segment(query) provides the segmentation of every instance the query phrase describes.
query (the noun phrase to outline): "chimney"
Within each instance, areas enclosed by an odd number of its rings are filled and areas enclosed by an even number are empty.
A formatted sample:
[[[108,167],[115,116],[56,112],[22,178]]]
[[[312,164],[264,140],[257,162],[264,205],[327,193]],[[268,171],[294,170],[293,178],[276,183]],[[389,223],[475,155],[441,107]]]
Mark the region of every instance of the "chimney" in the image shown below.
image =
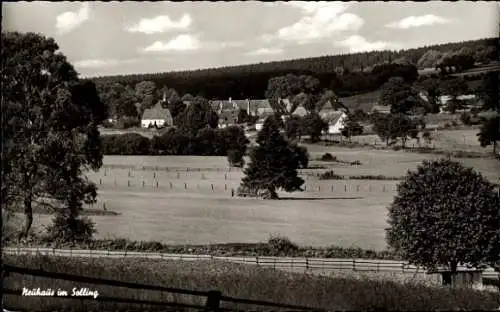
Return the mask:
[[[245,100],[247,101],[247,114],[250,115],[250,103],[249,99]]]

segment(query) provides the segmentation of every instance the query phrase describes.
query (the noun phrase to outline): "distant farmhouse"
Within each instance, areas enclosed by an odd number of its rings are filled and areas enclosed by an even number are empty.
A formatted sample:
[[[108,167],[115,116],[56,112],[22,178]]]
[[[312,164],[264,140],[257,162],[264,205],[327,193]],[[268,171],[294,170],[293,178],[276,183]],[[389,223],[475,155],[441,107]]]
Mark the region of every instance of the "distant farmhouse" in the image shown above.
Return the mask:
[[[153,107],[145,110],[142,116],[141,121],[141,126],[145,128],[154,127],[154,126],[159,127],[169,127],[173,125],[173,120],[170,111],[162,106],[162,102],[160,101]]]

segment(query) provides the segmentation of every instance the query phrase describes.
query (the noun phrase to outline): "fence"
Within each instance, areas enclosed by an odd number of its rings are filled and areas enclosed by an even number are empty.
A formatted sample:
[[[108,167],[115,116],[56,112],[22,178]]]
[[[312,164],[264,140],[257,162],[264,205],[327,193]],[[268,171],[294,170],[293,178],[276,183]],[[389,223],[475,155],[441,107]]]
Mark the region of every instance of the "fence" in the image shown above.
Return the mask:
[[[156,291],[186,295],[207,297],[205,306],[174,302],[164,302],[134,299],[113,297],[98,296],[97,298],[89,297],[57,296],[51,296],[60,299],[87,300],[93,300],[101,302],[108,302],[132,304],[140,304],[158,306],[162,306],[197,309],[207,311],[233,311],[233,309],[226,309],[220,307],[221,302],[227,302],[240,304],[255,305],[275,308],[292,309],[306,311],[323,311],[325,310],[315,308],[276,303],[257,300],[253,300],[223,296],[220,291],[199,291],[158,286],[147,285],[95,278],[59,273],[33,269],[22,268],[9,265],[3,265],[2,276],[5,276],[11,273],[33,276],[84,283],[128,288],[132,289]],[[9,295],[22,296],[23,291],[3,288],[3,295]]]
[[[340,271],[372,272],[377,273],[385,272],[390,273],[415,274],[427,274],[424,268],[411,265],[404,261],[371,259],[352,259],[330,258],[288,257],[256,256],[243,256],[239,257],[229,256],[198,255],[194,254],[175,254],[169,253],[147,252],[116,251],[106,250],[61,249],[49,248],[35,248],[3,247],[3,253],[16,255],[27,254],[37,254],[55,256],[90,257],[104,257],[121,258],[126,257],[171,260],[196,261],[201,260],[213,260],[226,261],[236,263],[257,265],[258,266],[277,269],[288,269],[306,271],[319,271],[323,272]],[[482,275],[486,277],[497,278],[499,273],[487,270]],[[467,267],[459,267],[459,269],[464,269]]]
[[[206,183],[178,181],[174,182],[168,181],[151,180],[147,181],[142,179],[114,179],[111,181],[107,181],[101,178],[97,181],[97,185],[102,186],[120,187],[150,189],[157,190],[161,189],[166,190],[192,190],[217,191],[225,190],[226,191],[235,192],[240,184],[239,181],[237,181],[226,183],[210,183],[207,181]],[[357,184],[351,183],[341,183],[331,184],[325,183],[318,184],[303,184],[303,192],[335,193],[342,192],[370,192],[381,192],[383,193],[396,191],[396,183],[390,184],[375,184],[361,183]]]

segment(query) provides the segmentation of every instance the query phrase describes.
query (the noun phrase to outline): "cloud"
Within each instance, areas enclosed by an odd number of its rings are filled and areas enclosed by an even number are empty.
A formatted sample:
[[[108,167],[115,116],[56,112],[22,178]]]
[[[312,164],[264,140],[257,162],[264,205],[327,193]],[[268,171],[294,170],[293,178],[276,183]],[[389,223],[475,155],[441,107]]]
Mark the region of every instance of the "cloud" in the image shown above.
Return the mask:
[[[274,55],[283,53],[285,51],[281,48],[261,48],[259,49],[245,53],[245,55],[251,56],[270,55]]]
[[[117,66],[118,65],[134,63],[138,61],[137,59],[120,60],[116,59],[86,59],[88,60],[84,60],[76,61],[74,64],[75,67],[82,68],[101,68]]]
[[[127,28],[128,32],[136,33],[137,32],[147,34],[163,33],[171,30],[180,29],[188,29],[192,22],[192,18],[189,14],[185,14],[177,21],[171,20],[168,15],[163,15],[148,19],[141,19],[138,23]]]
[[[262,36],[264,41],[269,42],[275,39],[279,39],[287,41],[292,41],[303,44],[313,41],[330,37],[336,33],[349,30],[359,30],[364,24],[364,20],[360,17],[351,13],[343,13],[348,9],[349,4],[342,2],[305,2],[292,1],[284,3],[286,5],[300,9],[304,15],[300,20],[293,25],[281,28],[275,34]]]
[[[393,28],[404,29],[419,27],[424,26],[428,26],[436,24],[445,24],[450,22],[450,20],[442,17],[430,14],[419,16],[409,16],[402,19],[398,21],[392,22],[384,26],[389,28]]]
[[[169,41],[165,43],[160,41],[157,41],[141,50],[144,52],[154,52],[177,51],[182,51],[197,50],[201,48],[201,44],[197,36],[186,34],[182,34],[177,36]]]
[[[336,44],[340,46],[349,48],[351,53],[364,52],[379,50],[392,49],[397,49],[400,47],[398,44],[391,42],[378,41],[370,42],[363,37],[358,35],[354,35],[344,39],[346,40],[338,41]]]
[[[69,32],[80,25],[89,18],[90,8],[89,3],[82,3],[81,7],[79,8],[77,12],[68,11],[60,14],[56,17],[56,29],[58,34],[64,34]]]

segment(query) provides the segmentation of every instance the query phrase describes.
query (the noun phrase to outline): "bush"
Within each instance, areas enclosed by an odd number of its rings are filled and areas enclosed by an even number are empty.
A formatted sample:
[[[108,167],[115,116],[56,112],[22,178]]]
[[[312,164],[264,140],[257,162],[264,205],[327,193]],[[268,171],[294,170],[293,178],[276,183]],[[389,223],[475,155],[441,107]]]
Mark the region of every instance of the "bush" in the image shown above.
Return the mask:
[[[237,167],[243,167],[245,162],[244,161],[244,151],[232,149],[228,151],[227,156],[230,166]]]
[[[293,243],[292,243],[290,239],[284,236],[275,235],[271,235],[267,243],[269,247],[271,254],[276,256],[289,254],[298,250],[299,249],[297,245]]]
[[[46,227],[46,233],[44,238],[49,242],[53,242],[64,243],[68,242],[83,243],[90,242],[97,231],[96,231],[94,223],[91,219],[86,217],[74,218],[66,216],[58,212],[52,223]]]
[[[331,170],[326,172],[325,172],[320,175],[319,178],[321,180],[340,180],[344,179],[344,177],[339,175],[335,174],[333,170]]]
[[[460,117],[461,122],[465,125],[471,125],[471,115],[468,113],[465,112],[461,114]]]
[[[336,161],[337,159],[336,157],[329,153],[326,153],[322,155],[320,160],[323,161]]]

